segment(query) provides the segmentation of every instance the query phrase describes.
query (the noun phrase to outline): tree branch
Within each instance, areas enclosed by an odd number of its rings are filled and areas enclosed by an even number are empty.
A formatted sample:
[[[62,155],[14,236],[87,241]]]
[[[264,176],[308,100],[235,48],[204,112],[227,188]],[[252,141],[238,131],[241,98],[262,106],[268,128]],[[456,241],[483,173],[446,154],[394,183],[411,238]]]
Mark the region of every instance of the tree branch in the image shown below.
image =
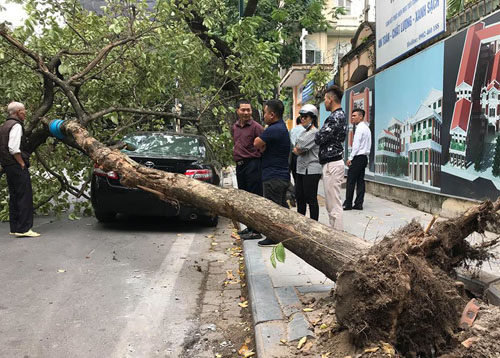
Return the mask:
[[[38,152],[39,151],[35,151],[35,155],[37,159],[42,165],[46,171],[59,181],[62,190],[68,191],[70,193],[76,197],[80,197],[82,196],[87,199],[91,199],[86,195],[84,194],[82,190],[75,187],[71,185],[65,177],[53,171]]]
[[[40,56],[27,48],[20,42],[16,39],[11,36],[8,27],[3,22],[0,26],[0,35],[8,42],[12,45],[17,48],[21,51],[26,55],[30,57],[37,63],[38,67],[41,71],[49,72],[47,67]]]
[[[43,97],[41,104],[33,115],[32,120],[25,132],[25,136],[29,137],[34,129],[38,124],[41,118],[51,109],[54,99],[55,94],[54,91],[54,82],[45,76],[43,78],[44,82]],[[52,71],[60,62],[60,54],[59,54],[52,58],[48,65],[48,69]]]
[[[83,41],[85,45],[89,47],[90,45],[90,44],[75,28],[67,21],[65,21],[65,23],[79,38]]]
[[[4,23],[0,24],[0,36],[23,53],[34,60],[38,66],[38,70],[44,77],[52,81],[56,84],[62,89],[72,105],[76,115],[80,121],[84,119],[85,114],[78,100],[73,92],[67,83],[63,80],[59,78],[51,72],[40,56],[26,47],[20,42],[16,39],[12,37]]]
[[[110,139],[114,138],[115,137],[120,133],[125,130],[135,125],[142,123],[146,118],[146,116],[140,116],[142,117],[138,120],[122,127],[118,128],[110,137]]]
[[[134,41],[139,37],[134,35],[133,37],[129,37],[109,44],[103,48],[101,50],[93,60],[88,64],[84,70],[77,74],[71,77],[68,82],[70,84],[80,79],[90,72],[94,68],[106,57],[113,48],[123,45],[129,42]]]
[[[197,119],[190,117],[182,117],[170,112],[165,112],[155,111],[140,109],[133,108],[115,107],[111,107],[104,110],[95,113],[86,117],[87,118],[83,121],[84,126],[93,121],[107,114],[115,112],[120,112],[133,113],[147,115],[151,115],[161,117],[170,118],[174,118],[186,121],[196,122]]]
[[[246,17],[250,17],[254,16],[257,8],[258,2],[258,0],[248,0],[243,16]]]
[[[240,56],[232,51],[227,42],[226,42],[219,37],[215,35],[209,33],[209,29],[203,24],[203,19],[199,15],[192,11],[192,18],[187,18],[185,19],[188,25],[191,30],[205,45],[209,50],[213,52],[215,56],[219,58],[222,62],[225,71],[228,67],[226,60],[229,56]],[[232,81],[228,81],[226,84],[226,90],[237,93],[239,92],[238,86]]]

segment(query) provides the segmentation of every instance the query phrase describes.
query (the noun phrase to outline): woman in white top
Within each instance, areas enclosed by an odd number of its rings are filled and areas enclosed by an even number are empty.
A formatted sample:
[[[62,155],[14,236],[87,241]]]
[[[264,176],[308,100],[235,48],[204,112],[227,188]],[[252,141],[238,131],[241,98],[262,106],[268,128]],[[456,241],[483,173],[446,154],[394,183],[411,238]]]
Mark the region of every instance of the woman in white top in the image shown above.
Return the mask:
[[[296,174],[297,172],[296,191],[297,211],[305,216],[307,204],[309,207],[310,217],[318,222],[319,215],[319,207],[317,197],[318,185],[321,178],[322,168],[318,157],[319,151],[319,147],[315,142],[315,136],[317,131],[318,111],[314,105],[305,104],[299,112],[301,116],[301,123],[305,130],[299,137],[293,150],[294,153],[298,156]]]

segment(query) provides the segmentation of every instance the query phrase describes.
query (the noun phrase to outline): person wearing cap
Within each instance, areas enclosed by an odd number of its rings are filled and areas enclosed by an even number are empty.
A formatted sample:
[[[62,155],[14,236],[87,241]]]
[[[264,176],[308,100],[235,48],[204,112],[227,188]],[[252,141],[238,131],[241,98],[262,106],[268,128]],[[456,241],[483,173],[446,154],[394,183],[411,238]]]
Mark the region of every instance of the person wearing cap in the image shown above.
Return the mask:
[[[297,141],[293,151],[297,156],[297,172],[296,191],[297,211],[305,216],[307,204],[309,207],[310,218],[314,220],[318,221],[319,217],[319,207],[317,197],[318,185],[322,175],[322,167],[319,161],[319,147],[315,142],[315,136],[317,132],[318,110],[314,105],[306,104],[299,111],[301,121],[304,131],[300,136]]]
[[[239,189],[261,196],[263,195],[263,191],[261,177],[261,153],[258,149],[254,147],[254,140],[263,133],[264,129],[261,125],[252,119],[252,108],[250,102],[246,100],[239,100],[236,105],[236,113],[238,118],[232,129],[234,145],[233,150],[233,158],[236,164],[236,176]],[[262,237],[260,233],[248,227],[238,233],[243,240],[252,239],[259,239]]]
[[[325,106],[326,110],[331,112],[321,129],[316,134],[315,141],[319,146],[319,160],[322,165],[324,189],[326,206],[329,218],[329,223],[332,228],[339,230],[343,230],[343,211],[341,193],[341,185],[344,178],[344,151],[343,146],[347,133],[347,122],[345,114],[341,106],[341,102],[343,94],[342,90],[338,86],[333,86],[327,90],[324,96]]]
[[[31,180],[29,170],[29,154],[23,150],[23,125],[26,115],[26,110],[24,104],[17,102],[12,102],[7,106],[8,118],[0,127],[0,163],[7,177],[7,182],[9,190],[9,212],[10,234],[19,237],[38,237],[40,234],[32,230],[33,224],[33,198]]]
[[[371,148],[371,132],[368,126],[364,121],[365,110],[357,108],[359,109],[354,109],[351,115],[351,122],[355,127],[355,132],[353,140],[352,150],[346,164],[347,164],[348,168],[346,190],[346,197],[343,206],[343,210],[349,210],[353,209],[358,210],[363,210],[363,205],[365,190],[365,184],[364,179],[365,169],[368,163],[368,158]],[[352,205],[354,192],[356,186],[356,198],[354,202],[354,206]]]

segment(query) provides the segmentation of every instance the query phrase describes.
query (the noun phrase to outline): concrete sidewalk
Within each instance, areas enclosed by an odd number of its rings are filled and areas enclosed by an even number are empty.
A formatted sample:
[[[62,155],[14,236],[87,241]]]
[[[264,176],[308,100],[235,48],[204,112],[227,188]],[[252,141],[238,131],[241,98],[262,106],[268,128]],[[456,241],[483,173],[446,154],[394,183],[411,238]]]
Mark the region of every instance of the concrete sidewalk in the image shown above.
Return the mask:
[[[290,343],[307,335],[313,336],[310,325],[302,311],[302,305],[298,298],[298,293],[321,292],[329,291],[336,285],[323,274],[308,264],[299,257],[287,250],[285,263],[278,263],[276,269],[272,267],[270,260],[271,248],[262,248],[257,245],[258,240],[248,240],[243,243],[249,293],[255,330],[257,355],[262,358],[280,357],[288,356],[287,348],[279,341],[283,339]],[[372,243],[381,239],[387,234],[414,219],[425,226],[432,220],[431,215],[366,193],[363,211],[353,210],[344,212],[344,230]],[[480,279],[471,279],[470,273],[462,272],[459,276],[468,286],[477,285],[477,290],[485,291],[486,296],[495,304],[500,304],[500,260],[483,266]],[[320,222],[328,225],[328,217],[322,196],[324,184],[320,183]],[[480,235],[473,235],[470,240],[475,242],[481,240]],[[233,182],[236,187],[236,178],[233,176]]]

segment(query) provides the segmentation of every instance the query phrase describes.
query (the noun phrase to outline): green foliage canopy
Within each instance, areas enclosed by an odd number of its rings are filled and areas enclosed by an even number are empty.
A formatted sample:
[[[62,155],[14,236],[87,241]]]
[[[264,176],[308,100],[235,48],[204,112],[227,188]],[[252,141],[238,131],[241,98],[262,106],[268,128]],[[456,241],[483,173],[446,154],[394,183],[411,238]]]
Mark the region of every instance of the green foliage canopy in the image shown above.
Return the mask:
[[[158,1],[153,9],[148,9],[147,2],[130,0],[122,1],[110,0],[100,14],[82,9],[78,0],[21,0],[28,15],[24,25],[11,30],[4,24],[0,25],[0,92],[5,106],[12,101],[24,102],[28,111],[25,133],[32,153],[32,172],[36,206],[39,212],[62,212],[71,208],[88,213],[88,186],[91,163],[86,156],[51,137],[40,119],[45,118],[76,119],[100,141],[110,144],[128,132],[142,130],[164,130],[181,125],[200,131],[208,136],[226,163],[230,161],[231,139],[228,129],[233,120],[233,103],[242,96],[250,99],[257,108],[263,99],[272,98],[278,82],[278,64],[292,62],[298,51],[284,50],[292,41],[292,34],[303,26],[312,30],[326,25],[321,14],[322,0],[302,1],[286,0],[280,7],[272,0],[248,1],[246,17],[236,17],[237,1],[209,0],[172,0]],[[0,204],[0,219],[6,219],[7,207],[4,199]],[[5,178],[0,180],[0,195],[7,198]],[[179,102],[183,104],[181,115],[175,105]]]

